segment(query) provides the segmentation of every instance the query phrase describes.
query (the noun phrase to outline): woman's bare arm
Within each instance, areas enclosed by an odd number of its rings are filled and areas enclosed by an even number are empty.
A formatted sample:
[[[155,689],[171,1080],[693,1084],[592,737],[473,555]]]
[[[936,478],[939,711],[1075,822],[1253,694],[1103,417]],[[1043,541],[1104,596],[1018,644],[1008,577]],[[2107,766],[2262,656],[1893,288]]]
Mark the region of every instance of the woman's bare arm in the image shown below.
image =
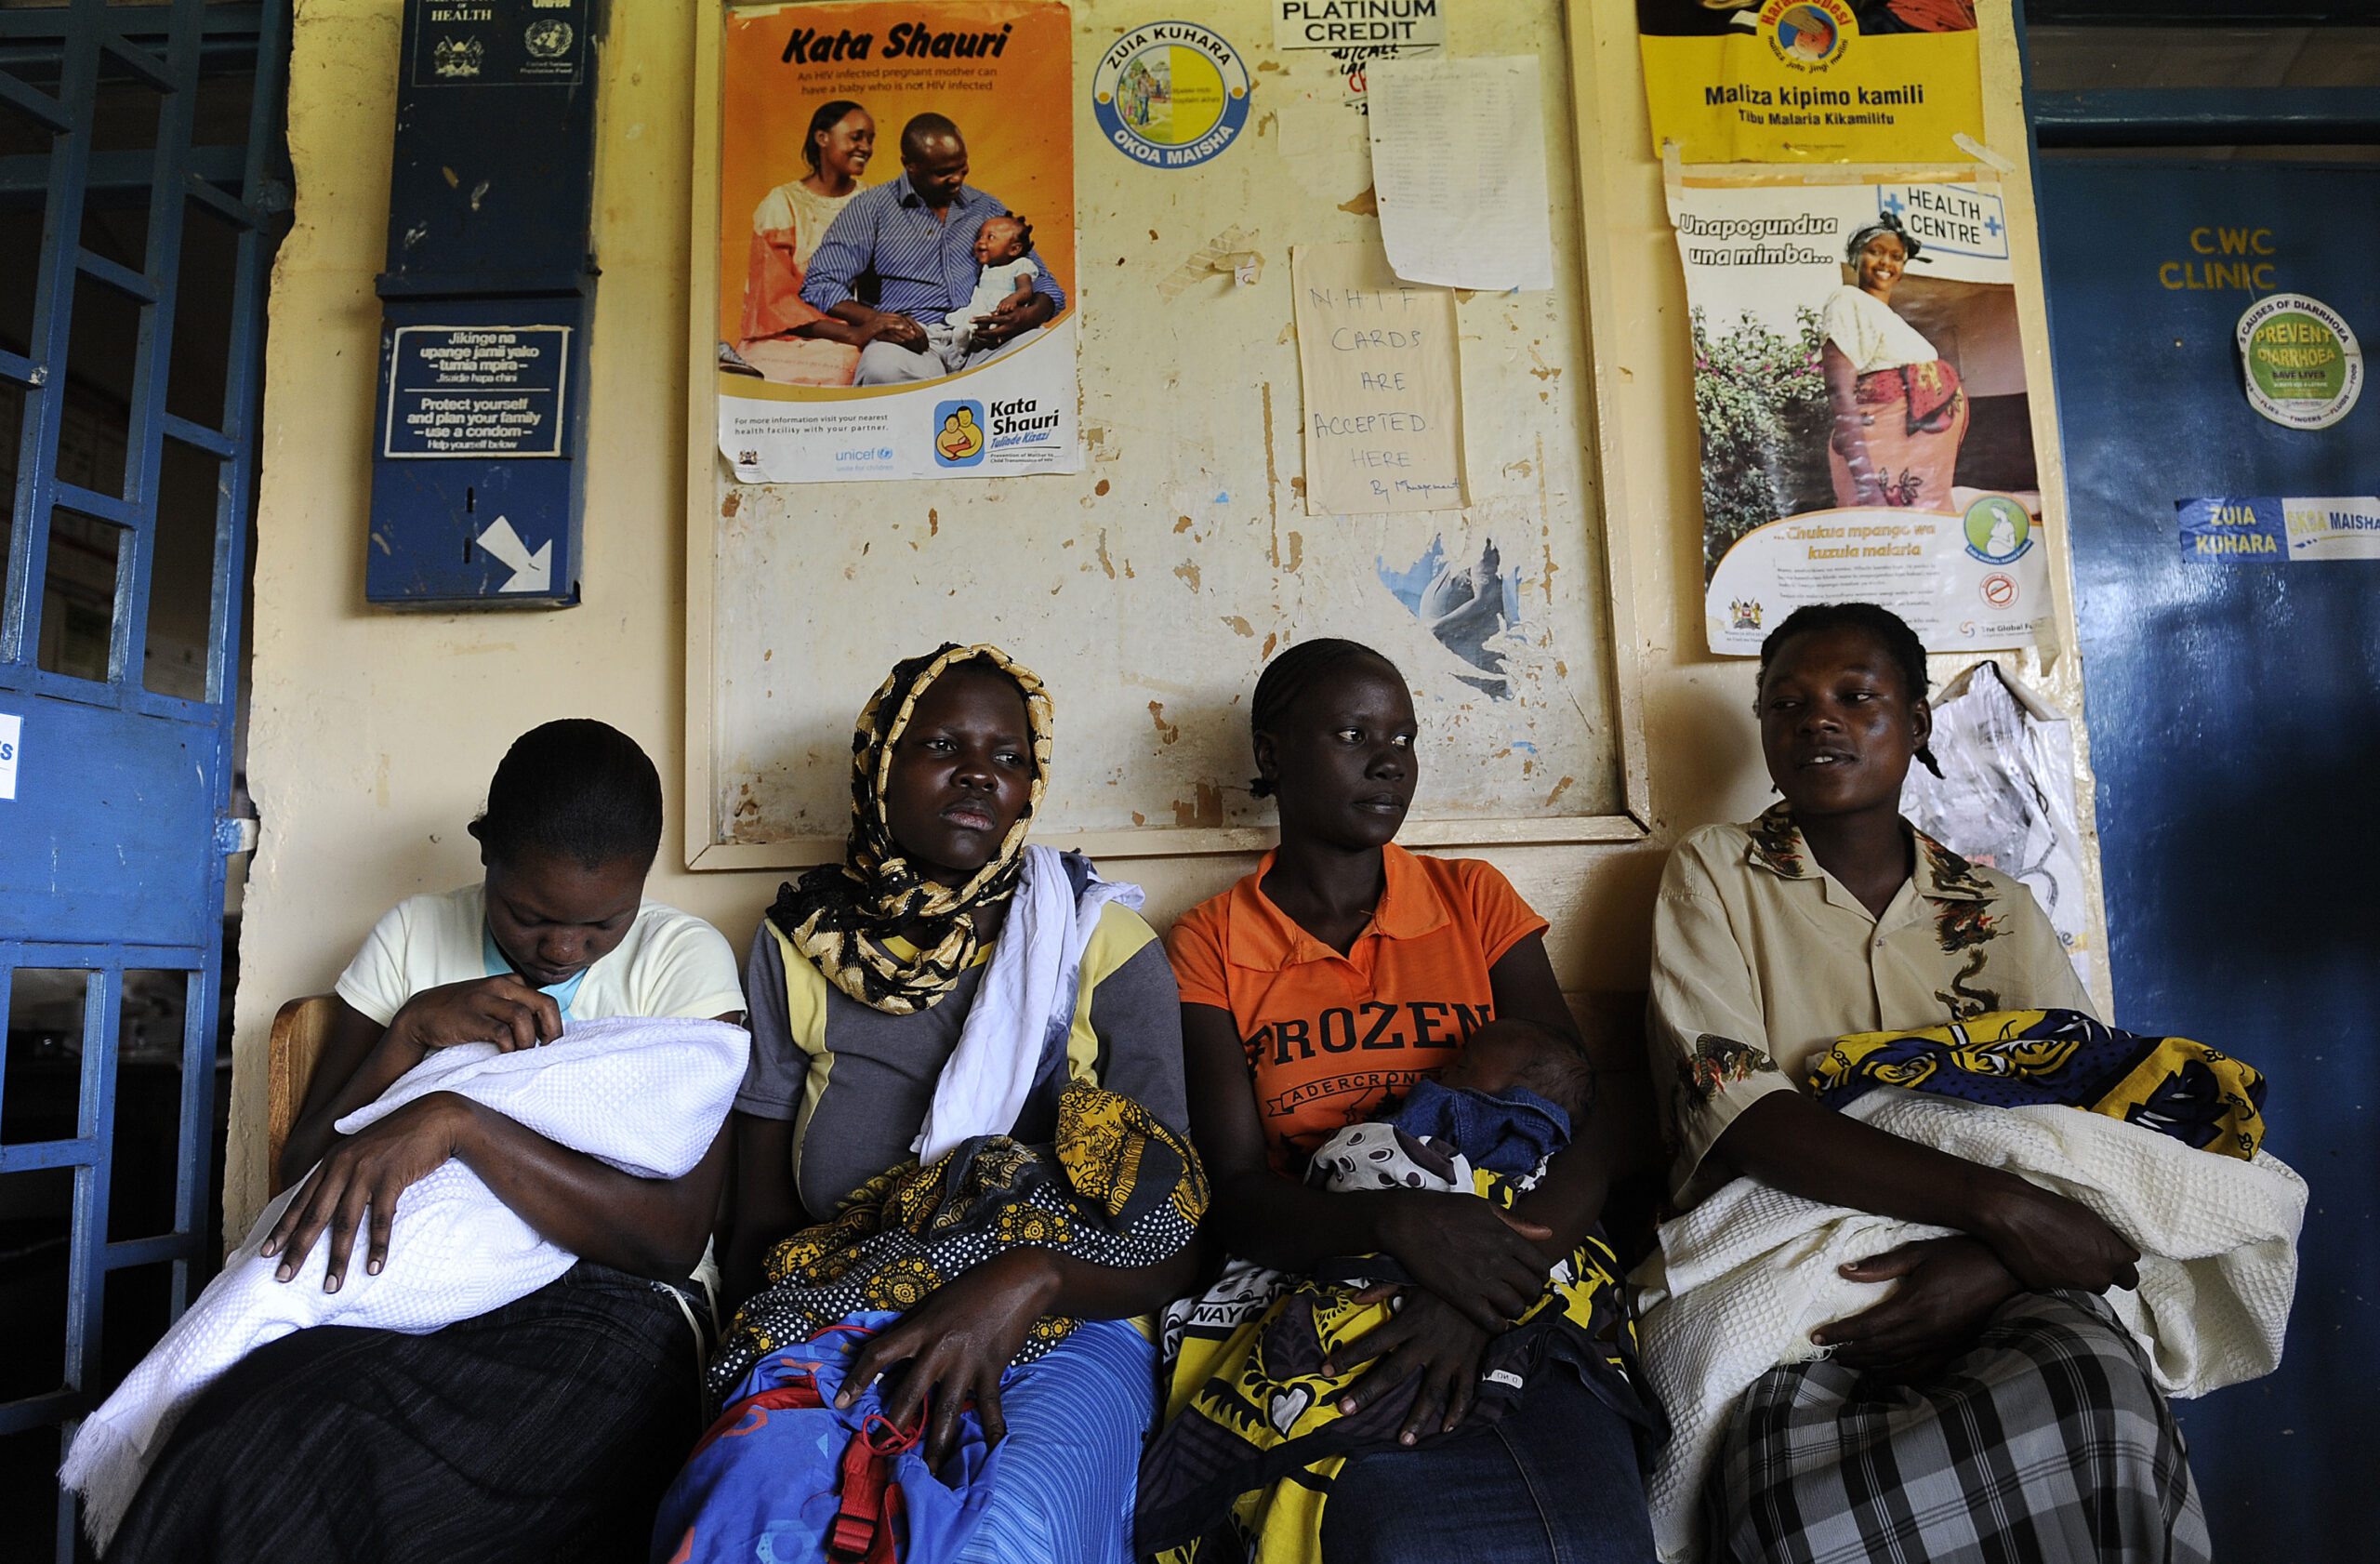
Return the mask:
[[[812,1223],[800,1201],[790,1173],[793,1121],[766,1119],[738,1110],[730,1115],[734,1136],[736,1192],[728,1244],[722,1259],[723,1303],[732,1309],[760,1289],[765,1257],[774,1245]]]
[[[493,1041],[509,1052],[560,1039],[563,1027],[557,1001],[510,974],[425,989],[408,1000],[384,1028],[340,998],[326,1043],[314,1069],[303,1108],[285,1143],[278,1166],[284,1186],[297,1182],[337,1143],[336,1120],[375,1100],[435,1049],[472,1041]]]
[[[1832,420],[1831,445],[1843,457],[1861,500],[1881,499],[1882,491],[1869,454],[1864,431],[1871,419],[1860,411],[1857,397],[1858,372],[1844,351],[1829,339],[1820,349],[1820,364]]]
[[[2086,1208],[2016,1176],[1878,1130],[1795,1093],[1776,1092],[1761,1097],[1727,1125],[1712,1150],[1739,1171],[1803,1198],[1910,1221],[1956,1228],[1980,1238],[2027,1288],[2072,1287],[2093,1292],[2135,1285],[2137,1252]]]
[[[1540,1247],[1550,1261],[1567,1257],[1589,1234],[1600,1219],[1614,1171],[1612,1146],[1615,1131],[1599,1090],[1577,1122],[1569,1145],[1554,1156],[1541,1183],[1514,1202],[1515,1213],[1552,1231]],[[1548,1037],[1547,1046],[1572,1048],[1583,1057],[1586,1049],[1543,946],[1541,934],[1532,934],[1513,946],[1489,972],[1497,1020],[1527,1023]]]
[[[801,338],[832,341],[864,348],[875,339],[880,328],[872,322],[864,323],[829,313],[795,328],[792,334]]]

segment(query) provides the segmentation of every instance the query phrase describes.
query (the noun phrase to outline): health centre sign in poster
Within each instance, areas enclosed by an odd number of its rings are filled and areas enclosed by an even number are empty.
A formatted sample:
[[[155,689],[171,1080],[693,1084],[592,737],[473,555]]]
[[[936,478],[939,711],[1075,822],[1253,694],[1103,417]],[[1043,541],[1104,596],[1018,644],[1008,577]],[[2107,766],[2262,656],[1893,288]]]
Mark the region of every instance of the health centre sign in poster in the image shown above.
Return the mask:
[[[1687,0],[1638,0],[1639,33],[1654,140],[1675,140],[1683,162],[1900,162],[1957,157],[1960,134],[1980,142],[1984,128],[1975,0],[1753,0],[1750,5]]]
[[[1895,610],[1937,652],[2030,645],[2050,606],[2043,524],[2006,228],[1997,189],[1965,182],[1738,184],[1687,178],[1673,203],[1687,289],[1702,462],[1707,643],[1713,653],[1749,655],[1796,605],[1869,600]]]
[[[902,0],[895,4],[807,4],[731,8],[723,23],[717,374],[718,446],[739,482],[804,482],[1009,475],[1078,471],[1076,256],[1070,13],[1058,0]]]

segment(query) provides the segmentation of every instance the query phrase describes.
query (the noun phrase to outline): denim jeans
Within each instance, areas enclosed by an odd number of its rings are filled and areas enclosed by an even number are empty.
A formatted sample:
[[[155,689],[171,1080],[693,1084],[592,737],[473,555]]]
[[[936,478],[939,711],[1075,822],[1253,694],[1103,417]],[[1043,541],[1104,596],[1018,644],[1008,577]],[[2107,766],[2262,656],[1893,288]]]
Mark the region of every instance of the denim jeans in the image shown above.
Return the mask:
[[[1568,1372],[1554,1368],[1536,1378],[1521,1405],[1495,1425],[1398,1451],[1351,1459],[1334,1484],[1324,1511],[1322,1547],[1324,1564],[1650,1564],[1656,1554],[1630,1425]]]

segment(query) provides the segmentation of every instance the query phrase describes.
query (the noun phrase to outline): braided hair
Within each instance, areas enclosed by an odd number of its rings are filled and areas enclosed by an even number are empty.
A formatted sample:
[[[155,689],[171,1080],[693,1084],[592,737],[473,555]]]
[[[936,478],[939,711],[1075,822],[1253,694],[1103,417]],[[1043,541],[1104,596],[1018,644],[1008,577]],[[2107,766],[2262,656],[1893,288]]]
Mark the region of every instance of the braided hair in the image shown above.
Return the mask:
[[[1298,701],[1330,670],[1352,660],[1367,659],[1382,668],[1402,685],[1404,678],[1394,663],[1379,652],[1357,642],[1337,638],[1319,638],[1297,643],[1282,651],[1263,669],[1252,696],[1250,718],[1251,734],[1277,732],[1277,726]],[[1273,795],[1272,782],[1261,776],[1250,780],[1250,794],[1260,799]]]
[[[509,865],[531,854],[569,858],[588,869],[628,860],[648,870],[655,856],[663,830],[663,794],[655,765],[630,736],[606,723],[589,719],[569,719],[544,723],[517,738],[500,762],[489,787],[486,809],[469,828],[494,862]]]
[[[1920,638],[1901,617],[1876,603],[1854,603],[1806,604],[1798,608],[1764,639],[1760,651],[1754,709],[1758,710],[1757,690],[1764,684],[1770,666],[1788,643],[1803,635],[1846,629],[1875,639],[1899,672],[1911,700],[1924,700],[1930,687],[1926,669],[1926,652]],[[1914,756],[1939,778],[1943,773],[1928,744],[1920,743]]]

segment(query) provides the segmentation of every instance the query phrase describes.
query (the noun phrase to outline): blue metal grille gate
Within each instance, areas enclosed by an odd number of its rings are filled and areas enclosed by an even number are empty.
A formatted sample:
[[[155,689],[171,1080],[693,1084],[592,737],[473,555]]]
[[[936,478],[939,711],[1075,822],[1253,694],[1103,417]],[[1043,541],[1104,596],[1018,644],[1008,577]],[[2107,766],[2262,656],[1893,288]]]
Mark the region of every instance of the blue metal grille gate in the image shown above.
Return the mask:
[[[0,1404],[0,1437],[55,1425],[66,1434],[98,1398],[102,1306],[110,1275],[130,1266],[171,1263],[170,1319],[187,1304],[191,1265],[215,1235],[207,1202],[221,953],[222,855],[240,844],[228,807],[265,294],[276,211],[287,205],[279,134],[289,0],[242,6],[191,0],[138,7],[76,0],[56,7],[0,10],[0,113],[17,147],[46,141],[46,150],[0,157],[0,193],[17,208],[0,220],[41,224],[28,339],[0,343],[0,379],[22,391],[0,642],[0,713],[21,719],[15,800],[0,802],[0,1002],[18,972],[46,968],[83,974],[81,1046],[73,1135],[0,1145],[0,1175],[71,1169],[73,1186],[62,1381],[53,1389]],[[112,1240],[109,1230],[122,1005],[127,971],[186,974],[172,1230]],[[143,678],[167,443],[217,474],[203,698],[157,692]],[[138,311],[120,484],[60,472],[77,307],[96,285]],[[167,410],[186,213],[196,207],[235,234],[219,418],[208,423]],[[112,546],[115,580],[103,670],[63,670],[42,654],[52,537],[99,534]],[[89,247],[85,207],[95,191],[134,205],[146,187],[145,260],[137,270]],[[192,145],[203,77],[254,73],[242,145]],[[96,149],[101,85],[126,83],[155,98],[154,144],[132,151]],[[74,1506],[60,1496],[57,1557],[74,1557]]]

